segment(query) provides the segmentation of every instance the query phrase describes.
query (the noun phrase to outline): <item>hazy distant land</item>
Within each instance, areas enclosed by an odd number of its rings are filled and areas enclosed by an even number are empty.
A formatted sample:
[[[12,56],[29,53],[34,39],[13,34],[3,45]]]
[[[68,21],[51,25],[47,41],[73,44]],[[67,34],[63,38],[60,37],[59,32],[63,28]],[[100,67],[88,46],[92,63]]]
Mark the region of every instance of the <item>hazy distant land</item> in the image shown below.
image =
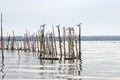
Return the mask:
[[[83,41],[119,41],[120,40],[120,36],[82,36],[81,39]],[[24,39],[24,37],[22,36],[16,36],[15,40],[16,38],[16,41],[20,41]],[[4,37],[4,41],[7,41],[7,37]],[[34,38],[30,37],[30,40],[34,40]],[[57,42],[59,39],[57,36],[56,38]],[[14,39],[12,38],[12,36],[10,40]],[[68,39],[66,36],[66,41]],[[61,37],[62,39],[63,41],[63,37]],[[78,41],[78,38],[77,39]]]

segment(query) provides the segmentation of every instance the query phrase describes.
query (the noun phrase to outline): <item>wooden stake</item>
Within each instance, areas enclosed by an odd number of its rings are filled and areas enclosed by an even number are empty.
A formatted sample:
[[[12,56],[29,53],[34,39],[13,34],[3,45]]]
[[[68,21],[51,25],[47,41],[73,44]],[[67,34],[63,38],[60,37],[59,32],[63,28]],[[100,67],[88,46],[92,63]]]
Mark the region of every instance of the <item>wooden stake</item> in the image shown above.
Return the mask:
[[[15,35],[13,30],[12,32],[13,34],[11,46],[11,50],[14,50],[15,49],[14,45],[15,47]]]
[[[56,42],[54,29],[53,25],[52,24],[53,33],[54,41],[55,49],[56,53],[55,51],[56,54],[56,58],[57,56],[57,51]]]
[[[50,33],[49,36],[50,36],[51,46],[52,50],[51,48],[51,52],[52,64],[53,64],[54,53],[53,46],[53,42],[52,33]]]
[[[2,62],[4,62],[4,56],[3,52],[4,46],[3,38],[3,34],[2,21],[2,12],[1,14],[1,46],[2,58]]]
[[[60,27],[59,29],[60,25],[59,25],[55,27],[59,28],[58,29],[59,41],[60,53],[60,63],[62,59],[62,51],[61,42],[60,31]]]
[[[80,25],[76,25],[79,27],[79,59],[81,62],[81,25],[83,23],[78,24]]]
[[[71,37],[71,28],[69,26],[68,31],[69,31],[68,35],[69,33],[68,38],[68,47],[69,53],[68,51],[69,55],[69,58],[71,58],[71,52],[72,48]]]
[[[28,51],[27,50],[26,45],[26,34],[24,34],[24,38],[23,42],[24,48],[24,52]]]
[[[36,36],[37,44],[37,50],[39,53],[39,39],[37,34],[36,32]]]
[[[76,57],[75,56],[74,51],[74,28],[72,27],[71,29],[73,32],[71,37],[72,43],[71,42],[72,48],[72,58]],[[74,63],[74,58],[73,61]]]
[[[65,64],[66,52],[66,47],[65,42],[66,34],[65,27],[63,27],[63,34],[64,46],[64,62]]]
[[[75,34],[75,40],[76,52],[76,61],[77,63],[79,58],[78,55],[78,49],[77,42],[77,38]]]
[[[28,33],[29,33],[26,28],[26,38],[28,49],[30,52],[30,44],[29,37]]]
[[[8,37],[8,33],[7,35],[7,41],[6,50],[9,50],[9,47],[10,35]]]
[[[43,50],[45,51],[43,51],[45,56],[46,52],[45,45],[45,41],[44,33],[45,29],[45,24],[44,24],[40,27],[43,27],[43,31],[42,35],[43,41]]]

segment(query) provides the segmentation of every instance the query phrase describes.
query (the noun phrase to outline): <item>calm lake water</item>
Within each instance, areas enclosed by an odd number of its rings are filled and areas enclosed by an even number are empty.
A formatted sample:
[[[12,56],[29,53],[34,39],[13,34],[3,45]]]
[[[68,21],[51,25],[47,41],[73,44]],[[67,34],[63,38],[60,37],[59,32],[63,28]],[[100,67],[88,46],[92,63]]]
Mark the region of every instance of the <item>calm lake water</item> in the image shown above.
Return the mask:
[[[5,58],[3,63],[1,57],[1,51],[0,54],[0,79],[7,80],[120,80],[120,41],[82,41],[82,63],[78,62],[79,63],[74,62],[74,63],[70,61],[66,61],[65,65],[64,63],[59,64],[59,61],[54,61],[54,64],[52,64],[52,61],[47,61],[49,60],[43,61],[41,62],[38,58],[37,54],[35,53],[30,52],[28,53],[22,52],[18,53],[16,50],[16,52],[8,51],[4,51],[4,54]]]

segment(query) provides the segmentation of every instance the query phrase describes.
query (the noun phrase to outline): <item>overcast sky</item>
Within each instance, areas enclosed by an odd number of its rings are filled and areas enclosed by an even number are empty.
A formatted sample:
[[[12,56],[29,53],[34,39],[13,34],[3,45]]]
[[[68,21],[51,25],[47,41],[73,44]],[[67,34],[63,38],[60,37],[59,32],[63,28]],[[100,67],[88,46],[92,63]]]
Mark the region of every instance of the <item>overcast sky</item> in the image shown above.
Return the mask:
[[[80,22],[82,22],[82,34],[83,36],[88,35],[88,36],[95,35],[120,35],[120,0],[0,0],[0,11],[3,15],[3,23],[4,35],[7,35],[7,31],[10,34],[12,34],[12,30],[14,30],[15,34],[18,35],[22,35],[25,33],[25,29],[27,29],[32,33],[38,30],[40,25],[45,24],[46,24],[46,32],[49,28],[50,31],[52,25],[57,26],[55,25],[61,24],[61,30],[63,26],[70,27],[75,27],[76,31],[77,34],[78,30],[78,27],[75,25],[78,24]],[[56,34],[57,32],[57,28],[55,28],[56,30]]]

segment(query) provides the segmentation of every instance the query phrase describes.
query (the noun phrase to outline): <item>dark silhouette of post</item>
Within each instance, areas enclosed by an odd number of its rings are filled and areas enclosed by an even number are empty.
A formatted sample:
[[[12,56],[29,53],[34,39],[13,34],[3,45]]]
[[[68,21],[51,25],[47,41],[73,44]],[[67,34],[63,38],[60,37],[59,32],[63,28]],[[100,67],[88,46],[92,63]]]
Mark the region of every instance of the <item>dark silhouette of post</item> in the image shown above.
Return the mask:
[[[65,43],[66,33],[65,27],[63,27],[63,36],[64,44],[63,42],[64,46],[64,62],[65,64],[66,54],[66,47]]]
[[[81,24],[83,23],[81,23],[77,25],[79,28],[79,59],[81,62]]]
[[[62,59],[62,49],[61,44],[60,31],[60,27],[59,29],[60,25],[59,25],[55,27],[59,28],[58,29],[59,41],[60,53],[60,63]]]
[[[4,62],[4,57],[3,50],[4,48],[3,45],[4,47],[3,43],[4,45],[3,40],[3,34],[2,21],[2,12],[1,14],[1,46],[2,58],[2,62]]]
[[[43,27],[42,32],[42,43],[44,55],[43,55],[44,57],[46,53],[45,44],[45,39],[44,35],[45,27],[46,24],[41,25],[42,29]]]

